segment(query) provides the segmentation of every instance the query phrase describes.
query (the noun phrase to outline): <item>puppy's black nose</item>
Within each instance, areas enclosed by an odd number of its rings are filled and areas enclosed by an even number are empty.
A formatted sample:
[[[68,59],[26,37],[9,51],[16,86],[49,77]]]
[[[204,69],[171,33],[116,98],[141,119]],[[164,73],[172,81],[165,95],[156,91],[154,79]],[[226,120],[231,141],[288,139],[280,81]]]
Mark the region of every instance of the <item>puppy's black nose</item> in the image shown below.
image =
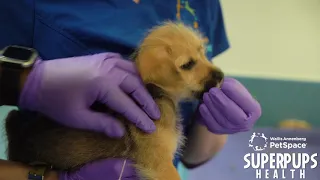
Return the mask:
[[[221,82],[222,81],[224,77],[224,73],[220,70],[214,70],[211,75],[213,80],[215,80],[217,82]]]
[[[211,76],[210,73],[207,80],[206,78],[206,83],[205,81],[203,92],[207,92],[213,87],[218,87],[218,85],[220,85],[224,77],[224,73],[219,69],[215,69],[211,71]],[[202,97],[201,95],[200,97]]]

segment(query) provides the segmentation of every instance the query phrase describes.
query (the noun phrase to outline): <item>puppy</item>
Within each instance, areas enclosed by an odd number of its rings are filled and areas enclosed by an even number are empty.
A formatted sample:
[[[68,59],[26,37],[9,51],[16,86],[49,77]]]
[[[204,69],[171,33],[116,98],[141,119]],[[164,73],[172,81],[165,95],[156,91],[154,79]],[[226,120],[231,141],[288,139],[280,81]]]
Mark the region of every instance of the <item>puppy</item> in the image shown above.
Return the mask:
[[[8,159],[28,164],[35,162],[40,162],[52,165],[55,169],[73,171],[90,162],[106,158],[127,158],[132,160],[140,178],[148,180],[180,180],[179,174],[173,164],[174,155],[183,143],[183,138],[178,106],[179,101],[184,100],[200,98],[205,91],[212,87],[217,87],[223,79],[223,74],[220,69],[211,64],[206,57],[203,39],[199,33],[180,23],[167,22],[152,29],[144,39],[134,55],[137,68],[147,88],[161,110],[161,120],[154,121],[157,128],[153,134],[146,134],[131,124],[121,116],[101,105],[97,104],[92,108],[98,111],[114,113],[126,129],[126,135],[120,139],[110,138],[101,133],[75,129],[63,126],[40,114],[33,116],[28,124],[24,124],[26,116],[22,111],[11,111],[6,120],[6,129],[8,141]]]

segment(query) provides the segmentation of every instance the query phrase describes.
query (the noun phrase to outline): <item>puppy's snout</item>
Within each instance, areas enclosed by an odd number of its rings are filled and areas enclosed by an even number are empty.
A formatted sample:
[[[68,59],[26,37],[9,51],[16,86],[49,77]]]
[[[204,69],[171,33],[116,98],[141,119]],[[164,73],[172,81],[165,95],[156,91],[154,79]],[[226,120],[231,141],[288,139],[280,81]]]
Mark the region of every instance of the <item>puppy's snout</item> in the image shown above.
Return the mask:
[[[214,81],[218,84],[220,84],[224,77],[224,73],[219,69],[212,71],[211,76],[213,81]]]
[[[213,87],[221,87],[224,76],[224,73],[219,69],[215,69],[211,71],[211,76],[209,73],[209,77],[206,82],[204,86],[203,92],[207,92]]]

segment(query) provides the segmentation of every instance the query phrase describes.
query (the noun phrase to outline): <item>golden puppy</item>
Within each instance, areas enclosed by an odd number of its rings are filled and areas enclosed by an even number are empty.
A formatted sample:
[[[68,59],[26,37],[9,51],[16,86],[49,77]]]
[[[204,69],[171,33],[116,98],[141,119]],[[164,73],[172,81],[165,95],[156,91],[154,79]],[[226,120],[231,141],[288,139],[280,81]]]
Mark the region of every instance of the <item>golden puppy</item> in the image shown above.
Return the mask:
[[[89,162],[106,158],[127,158],[133,160],[141,178],[149,180],[179,180],[180,178],[176,169],[173,164],[174,155],[183,141],[178,106],[180,100],[198,98],[211,87],[218,86],[223,78],[223,73],[208,61],[205,54],[205,48],[201,35],[183,24],[168,22],[151,30],[141,44],[134,56],[135,61],[144,83],[159,107],[161,112],[161,119],[156,121],[156,131],[151,134],[146,134],[120,116],[116,115],[126,129],[126,135],[120,139],[110,138],[101,133],[75,129],[63,126],[40,114],[27,125],[23,125],[24,113],[17,111],[11,111],[6,121],[6,128],[8,140],[8,156],[10,160],[26,163],[41,162],[48,164],[59,170],[74,170]],[[100,105],[96,105],[94,110],[113,112]]]

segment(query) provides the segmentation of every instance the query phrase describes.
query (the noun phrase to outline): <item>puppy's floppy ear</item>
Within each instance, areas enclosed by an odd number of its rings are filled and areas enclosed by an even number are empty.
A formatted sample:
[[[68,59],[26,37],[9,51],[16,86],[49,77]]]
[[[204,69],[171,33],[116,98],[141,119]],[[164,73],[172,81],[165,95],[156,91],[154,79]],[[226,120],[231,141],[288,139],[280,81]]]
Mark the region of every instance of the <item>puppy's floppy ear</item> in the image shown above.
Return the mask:
[[[172,51],[170,47],[168,46],[157,46],[153,44],[149,44],[145,43],[143,47],[140,47],[137,53],[133,55],[138,69],[143,80],[149,80],[150,76],[159,70],[164,64],[164,63],[168,63],[171,58]]]
[[[159,99],[163,98],[166,94],[166,92],[160,87],[153,83],[147,83],[146,86],[146,88],[150,94],[154,99]]]

